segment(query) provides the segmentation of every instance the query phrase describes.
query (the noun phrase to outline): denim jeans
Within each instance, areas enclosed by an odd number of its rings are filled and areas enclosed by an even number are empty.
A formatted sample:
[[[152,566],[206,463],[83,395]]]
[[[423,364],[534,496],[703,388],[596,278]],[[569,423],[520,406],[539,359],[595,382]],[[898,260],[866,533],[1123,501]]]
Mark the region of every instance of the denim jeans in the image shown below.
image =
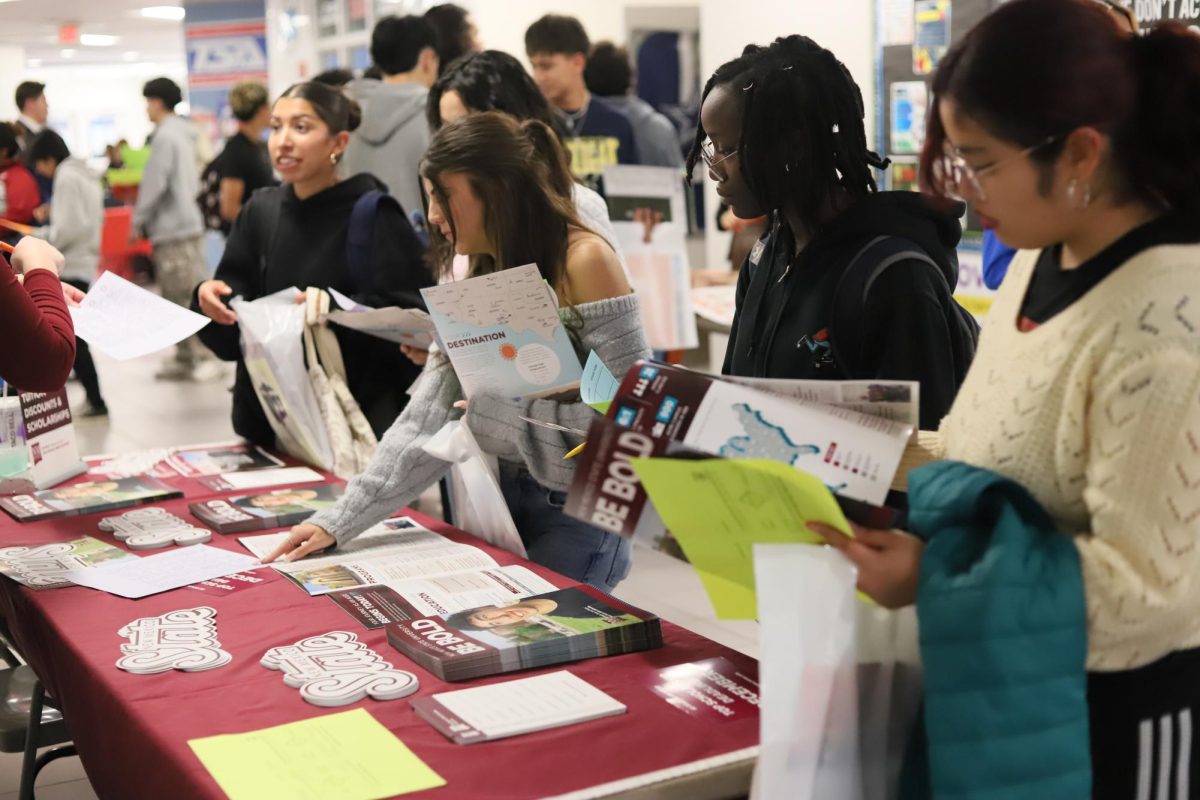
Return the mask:
[[[624,538],[568,516],[562,511],[566,498],[565,493],[548,489],[538,483],[526,469],[500,462],[500,486],[530,559],[565,576],[609,592],[628,575],[632,560],[630,541]]]

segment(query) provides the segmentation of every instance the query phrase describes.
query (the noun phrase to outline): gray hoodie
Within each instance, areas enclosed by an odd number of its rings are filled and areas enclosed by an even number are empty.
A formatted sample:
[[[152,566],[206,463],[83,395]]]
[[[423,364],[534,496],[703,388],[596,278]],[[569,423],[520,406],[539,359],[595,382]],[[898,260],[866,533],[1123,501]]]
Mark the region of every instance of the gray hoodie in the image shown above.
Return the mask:
[[[390,84],[375,80],[365,79],[351,82],[346,90],[362,107],[363,118],[360,127],[353,133],[343,160],[344,175],[351,176],[364,172],[372,174],[386,185],[390,194],[398,200],[405,213],[412,220],[415,211],[423,220],[425,209],[420,189],[418,171],[420,162],[428,146],[430,136],[425,115],[427,88],[418,84]]]
[[[604,101],[628,117],[632,126],[640,165],[683,168],[684,160],[679,136],[674,126],[666,116],[656,111],[649,103],[634,95],[604,96]]]
[[[151,140],[149,158],[144,169],[133,219],[134,230],[145,232],[154,244],[165,243],[201,236],[204,229],[202,216],[197,200],[199,177],[196,168],[196,126],[189,120],[173,114],[158,124]]]
[[[90,169],[83,160],[69,156],[58,165],[53,179],[50,224],[35,230],[35,235],[45,239],[63,254],[65,262],[61,277],[90,283],[94,280],[99,259],[101,232],[104,214],[103,205],[103,192],[99,176]]]

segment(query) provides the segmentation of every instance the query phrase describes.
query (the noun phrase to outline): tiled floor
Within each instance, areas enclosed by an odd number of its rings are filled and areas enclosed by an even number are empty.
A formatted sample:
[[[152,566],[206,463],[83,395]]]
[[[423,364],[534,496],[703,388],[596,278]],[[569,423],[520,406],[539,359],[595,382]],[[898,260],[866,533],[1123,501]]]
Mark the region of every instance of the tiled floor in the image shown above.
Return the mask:
[[[234,438],[229,419],[229,389],[233,374],[228,368],[221,378],[202,383],[157,383],[153,377],[162,355],[118,363],[98,355],[96,360],[111,417],[106,420],[80,420],[75,424],[81,452],[88,454],[117,453]],[[637,550],[632,574],[618,587],[617,596],[737,650],[757,656],[757,623],[716,621],[698,578],[688,565],[656,552]],[[92,800],[96,798],[77,757],[54,762],[42,772],[38,782],[37,800]],[[0,755],[0,800],[17,800],[21,755]],[[76,383],[70,383],[69,394],[73,408],[83,407],[83,392]]]

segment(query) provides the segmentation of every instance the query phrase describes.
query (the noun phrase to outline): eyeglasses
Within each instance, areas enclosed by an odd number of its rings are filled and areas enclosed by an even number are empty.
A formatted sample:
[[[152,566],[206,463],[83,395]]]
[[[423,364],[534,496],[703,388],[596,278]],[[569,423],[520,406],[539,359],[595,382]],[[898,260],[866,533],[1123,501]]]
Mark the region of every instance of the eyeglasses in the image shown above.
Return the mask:
[[[737,147],[733,148],[732,151],[718,158],[715,147],[711,139],[706,139],[702,144],[700,149],[701,157],[708,168],[711,169],[736,155],[738,151]]]
[[[967,200],[968,196],[978,202],[986,202],[987,196],[979,179],[993,173],[1006,163],[1027,157],[1062,138],[1062,135],[1054,135],[1017,153],[980,168],[973,168],[967,164],[961,153],[947,141],[944,146],[944,153],[934,165],[934,178],[938,182],[943,193],[957,200]]]

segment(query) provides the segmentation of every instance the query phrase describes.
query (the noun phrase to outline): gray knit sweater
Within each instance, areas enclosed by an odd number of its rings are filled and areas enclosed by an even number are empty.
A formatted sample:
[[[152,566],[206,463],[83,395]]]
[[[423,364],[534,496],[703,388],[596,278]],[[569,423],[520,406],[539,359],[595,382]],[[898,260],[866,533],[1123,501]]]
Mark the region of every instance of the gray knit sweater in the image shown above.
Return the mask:
[[[333,507],[317,513],[308,521],[331,533],[341,546],[412,501],[449,470],[450,464],[423,451],[423,445],[446,424],[461,414],[452,404],[464,398],[461,387],[447,358],[441,353],[432,353],[409,404],[381,439],[379,447],[367,469],[348,483],[344,494]],[[470,399],[466,422],[483,450],[501,459],[525,466],[537,481],[548,488],[564,491],[570,486],[576,461],[563,461],[563,455],[578,444],[577,438],[519,420],[520,415],[578,429],[587,429],[596,412],[582,402],[562,403],[549,400],[503,398],[483,393]],[[649,357],[650,352],[642,328],[636,294],[575,306],[582,323],[578,339],[583,355],[593,349],[615,376],[622,376],[636,360]]]

